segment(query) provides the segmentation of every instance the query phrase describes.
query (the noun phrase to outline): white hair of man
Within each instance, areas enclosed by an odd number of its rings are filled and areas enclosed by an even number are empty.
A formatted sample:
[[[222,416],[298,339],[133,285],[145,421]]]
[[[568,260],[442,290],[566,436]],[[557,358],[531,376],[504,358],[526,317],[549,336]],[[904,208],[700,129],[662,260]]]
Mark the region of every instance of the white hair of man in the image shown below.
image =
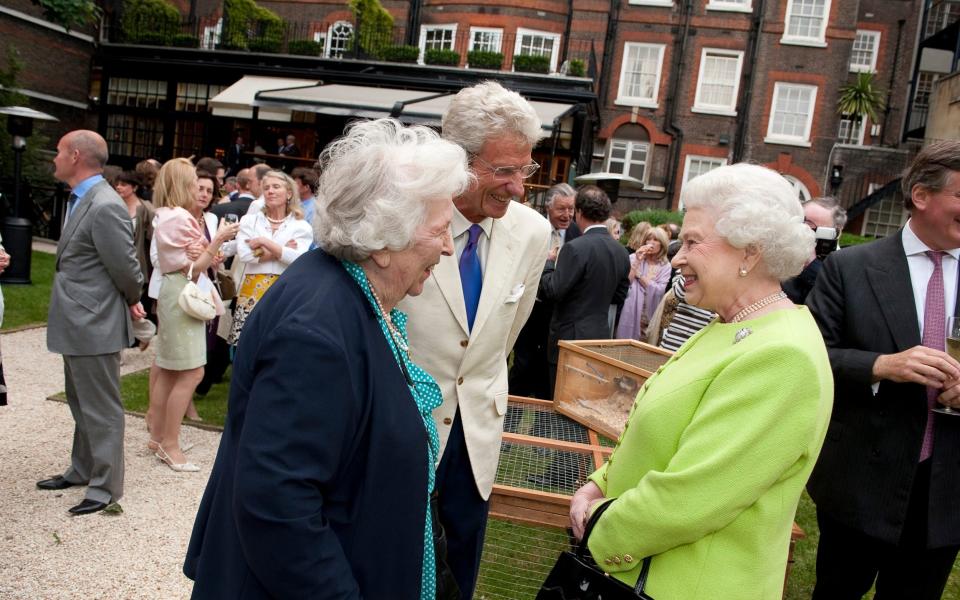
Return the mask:
[[[798,196],[787,180],[775,171],[758,165],[740,163],[717,168],[693,179],[684,185],[680,200],[687,209],[704,209],[714,215],[716,232],[735,248],[755,247],[761,253],[761,262],[771,276],[783,281],[799,274],[808,260],[815,244],[813,231],[803,223],[803,211]]]
[[[545,194],[545,206],[549,208],[552,206],[556,198],[563,197],[576,197],[576,191],[573,187],[566,183],[559,183],[550,187]]]
[[[331,143],[321,154],[322,171],[316,203],[315,234],[318,245],[337,258],[360,262],[379,250],[401,251],[411,244],[416,230],[426,219],[428,202],[450,199],[466,190],[473,178],[468,169],[466,153],[461,147],[442,139],[435,131],[423,126],[406,127],[395,119],[385,118],[351,124],[345,135]]]
[[[803,203],[804,207],[808,204],[816,204],[830,211],[834,228],[839,232],[845,227],[848,218],[846,212],[835,198],[831,196],[822,196],[813,198]]]
[[[541,128],[541,120],[529,102],[517,93],[506,89],[497,82],[487,81],[470,87],[461,89],[454,97],[442,119],[441,125],[444,138],[459,145],[472,155],[479,154],[487,140],[507,135],[518,136],[531,146],[535,146],[543,135]]]

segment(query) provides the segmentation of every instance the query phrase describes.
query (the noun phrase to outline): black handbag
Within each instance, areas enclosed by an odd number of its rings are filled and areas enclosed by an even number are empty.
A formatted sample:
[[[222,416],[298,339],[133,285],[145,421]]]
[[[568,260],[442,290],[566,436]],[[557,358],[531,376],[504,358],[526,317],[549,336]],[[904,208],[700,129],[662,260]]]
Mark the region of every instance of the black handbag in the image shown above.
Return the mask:
[[[644,559],[636,585],[632,587],[608,575],[598,567],[590,555],[587,546],[587,540],[594,526],[603,512],[610,506],[612,500],[597,507],[587,523],[583,537],[575,552],[566,551],[562,553],[537,594],[536,600],[653,600],[644,590],[651,562],[650,556]]]

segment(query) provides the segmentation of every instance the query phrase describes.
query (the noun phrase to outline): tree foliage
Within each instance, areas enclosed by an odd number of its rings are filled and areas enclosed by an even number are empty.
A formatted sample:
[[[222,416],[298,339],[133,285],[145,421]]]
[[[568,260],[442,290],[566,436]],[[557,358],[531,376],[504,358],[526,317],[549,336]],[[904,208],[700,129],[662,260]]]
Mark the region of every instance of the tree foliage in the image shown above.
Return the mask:
[[[868,116],[873,122],[877,122],[877,112],[883,109],[884,103],[882,91],[873,86],[873,74],[868,72],[857,73],[856,81],[840,87],[837,106],[838,112],[842,115],[858,116],[861,121],[864,115]]]
[[[173,37],[179,33],[181,17],[179,12],[175,6],[166,0],[123,0],[122,29],[126,41],[134,43],[158,43],[162,45],[168,45],[172,43]]]
[[[283,40],[285,25],[283,20],[275,13],[258,5],[252,0],[224,0],[224,12],[225,16],[221,40],[221,45],[230,49],[248,49],[252,44],[259,52],[267,48],[279,47]]]
[[[60,25],[67,29],[94,23],[101,16],[101,10],[93,0],[32,0],[33,3],[43,9],[44,16],[47,20]]]
[[[23,158],[23,177],[34,184],[48,184],[52,182],[49,160],[39,152],[49,147],[49,138],[38,131],[35,125],[34,135],[29,138]],[[18,74],[23,69],[23,64],[16,49],[12,46],[7,46],[7,64],[0,69],[0,106],[29,106],[29,100],[26,96],[16,91]],[[11,179],[14,171],[13,164],[12,136],[6,131],[6,115],[0,115],[0,181],[7,181]]]
[[[350,0],[350,7],[353,13],[357,26],[356,38],[359,42],[360,49],[368,55],[378,57],[385,48],[392,44],[393,16],[381,5],[380,0]]]

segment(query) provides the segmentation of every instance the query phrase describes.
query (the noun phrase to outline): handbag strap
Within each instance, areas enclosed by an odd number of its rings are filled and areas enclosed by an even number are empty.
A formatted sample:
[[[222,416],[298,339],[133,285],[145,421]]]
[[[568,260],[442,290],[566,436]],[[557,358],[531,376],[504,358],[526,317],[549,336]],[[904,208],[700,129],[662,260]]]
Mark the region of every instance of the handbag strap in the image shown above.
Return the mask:
[[[576,556],[582,561],[588,552],[587,541],[600,517],[613,503],[614,498],[597,506],[589,518],[585,528],[584,534],[576,550]],[[648,556],[643,559],[641,570],[634,591],[638,596],[643,594],[645,586],[649,573],[651,561],[651,557]]]
[[[193,280],[192,277],[194,263],[195,262],[191,261],[187,276],[188,282]]]

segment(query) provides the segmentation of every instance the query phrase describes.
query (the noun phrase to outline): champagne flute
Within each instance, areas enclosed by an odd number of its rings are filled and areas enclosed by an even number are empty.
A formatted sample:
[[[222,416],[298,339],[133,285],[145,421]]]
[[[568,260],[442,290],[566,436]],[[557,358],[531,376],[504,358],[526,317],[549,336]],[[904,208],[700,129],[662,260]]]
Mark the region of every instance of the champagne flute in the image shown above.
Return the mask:
[[[960,361],[960,317],[947,317],[946,348],[948,354],[953,358]],[[938,406],[932,409],[933,411],[943,415],[960,416],[960,411],[955,410],[948,406]]]

